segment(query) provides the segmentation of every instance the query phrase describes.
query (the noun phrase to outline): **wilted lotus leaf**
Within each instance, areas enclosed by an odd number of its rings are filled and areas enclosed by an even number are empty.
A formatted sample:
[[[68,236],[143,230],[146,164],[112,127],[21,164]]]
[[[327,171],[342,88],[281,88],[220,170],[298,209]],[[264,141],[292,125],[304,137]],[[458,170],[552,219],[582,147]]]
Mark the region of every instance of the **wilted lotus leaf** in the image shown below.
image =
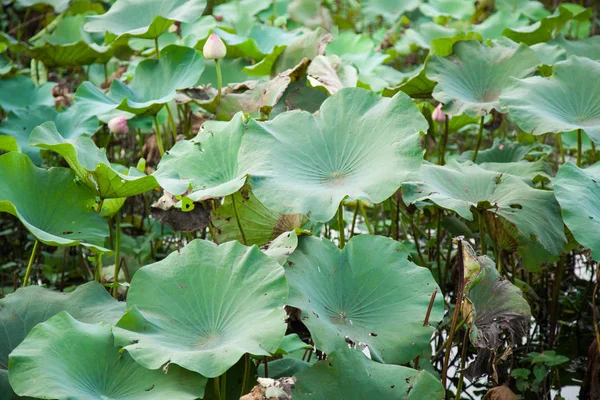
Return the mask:
[[[52,89],[56,84],[52,82],[45,83],[37,88],[30,78],[21,75],[14,78],[0,80],[0,106],[6,113],[23,108],[39,106],[54,106],[55,101],[52,95]]]
[[[32,328],[38,324],[47,320],[61,311],[66,311],[80,321],[89,323],[104,322],[111,324],[115,324],[123,314],[125,307],[124,303],[119,303],[110,296],[103,286],[96,282],[90,282],[80,286],[74,291],[70,293],[60,293],[38,286],[31,286],[19,289],[14,293],[0,300],[0,399],[9,400],[16,398],[8,381],[8,367],[9,355],[25,338]]]
[[[167,398],[175,400],[193,400],[203,396],[207,379],[200,375],[185,370],[177,366],[170,366],[167,372],[146,369],[136,363],[128,353],[121,354],[119,349],[115,346],[110,324],[90,324],[78,321],[64,310],[50,319],[34,327],[22,343],[9,356],[9,374],[10,382],[16,393],[23,396],[86,399],[161,400]]]
[[[328,354],[351,343],[360,346],[367,346],[373,359],[392,364],[407,363],[422,352],[428,344],[435,325],[442,317],[443,307],[440,296],[435,303],[430,316],[430,325],[423,324],[431,296],[437,286],[429,271],[409,261],[409,251],[400,243],[381,236],[362,235],[351,238],[342,251],[329,240],[306,236],[300,238],[298,246],[288,259],[285,273],[290,286],[289,305],[302,310],[301,320],[309,330],[316,347]]]
[[[358,80],[358,73],[356,69],[349,65],[344,65],[341,59],[335,55],[329,56],[317,56],[310,64],[307,71],[308,77],[308,81],[312,87],[322,88],[327,94],[334,94],[345,87],[356,87]]]
[[[68,246],[81,245],[102,251],[104,240],[108,235],[107,225],[102,217],[93,211],[96,198],[93,192],[80,182],[75,181],[75,174],[68,168],[52,168],[48,170],[35,167],[30,159],[24,154],[13,152],[0,156],[0,212],[6,212],[16,216],[37,239],[46,244],[54,246]]]
[[[181,232],[192,232],[206,228],[210,222],[210,206],[208,202],[195,202],[191,201],[184,204],[177,197],[166,191],[156,202],[151,205],[150,212],[153,217],[158,221],[171,227],[174,231]]]
[[[173,0],[169,1],[159,0],[118,0],[105,14],[87,17],[89,21],[84,27],[86,31],[91,32],[106,33],[105,43],[110,43],[119,37],[156,38],[168,29],[175,21],[186,22],[192,22],[200,17],[206,5],[206,0]]]
[[[166,104],[175,98],[176,90],[194,86],[202,74],[204,67],[204,61],[200,54],[192,48],[174,45],[170,45],[161,50],[159,60],[147,59],[139,63],[135,71],[134,77],[128,86],[117,79],[113,80],[109,93],[105,93],[90,82],[84,82],[76,91],[77,104],[84,113],[97,116],[109,113],[115,109],[131,112],[135,114],[155,114]]]
[[[327,222],[334,216],[340,202],[344,197],[363,198],[378,203],[386,199],[398,189],[399,185],[418,169],[421,163],[420,132],[427,130],[427,123],[410,98],[403,93],[399,93],[392,98],[381,98],[374,93],[363,89],[345,88],[326,100],[316,116],[304,111],[291,111],[280,114],[271,121],[265,122],[250,121],[240,149],[240,162],[248,168],[252,188],[257,198],[267,207],[285,214],[309,214],[309,218],[319,222]]]
[[[58,131],[56,125],[52,122],[47,122],[35,128],[31,135],[30,144],[39,147],[53,151],[61,155],[81,180],[102,199],[113,198],[124,198],[147,192],[160,186],[156,179],[167,181],[170,187],[180,186],[180,192],[187,190],[187,184],[180,181],[176,175],[171,176],[158,172],[152,175],[147,175],[132,166],[127,173],[118,172],[109,162],[104,149],[99,149],[90,137],[78,137],[71,139],[65,139]]]
[[[553,182],[556,196],[561,208],[563,220],[577,241],[582,245],[592,250],[592,257],[596,260],[600,260],[600,163],[584,169],[580,169],[574,164],[569,162],[561,166]]]
[[[219,246],[207,241],[194,240],[181,250],[173,253],[163,260],[140,269],[133,278],[127,300],[127,312],[114,329],[115,344],[123,346],[136,362],[149,369],[158,369],[168,363],[175,364],[208,377],[220,376],[238,361],[246,353],[265,355],[276,352],[283,338],[286,328],[283,306],[287,302],[288,290],[283,269],[276,261],[265,255],[256,247],[246,247],[237,242],[229,242]],[[156,296],[157,289],[161,292],[162,296]]]
[[[600,63],[583,57],[573,56],[566,60],[556,63],[553,68],[553,73],[550,79],[538,76],[520,80],[514,79],[512,87],[504,92],[500,100],[502,105],[508,108],[511,117],[519,126],[522,130],[538,135],[550,132],[558,133],[581,129],[586,132],[593,141],[600,143]]]
[[[347,400],[360,400],[367,399],[390,400],[404,399],[409,400],[419,400],[423,399],[440,400],[444,398],[444,389],[438,379],[428,372],[423,370],[419,371],[403,366],[381,364],[369,359],[361,352],[343,347],[328,355],[327,360],[320,361],[310,368],[297,374],[297,380],[293,393],[293,399],[306,400],[325,400],[337,398]]]
[[[540,190],[530,187],[519,177],[483,169],[474,163],[460,164],[453,160],[445,166],[423,165],[421,169],[421,177],[424,182],[402,186],[405,202],[415,203],[420,200],[428,199],[441,207],[452,210],[467,220],[473,220],[472,208],[476,209],[481,213],[490,213],[494,219],[500,219],[494,225],[500,232],[490,231],[490,235],[507,233],[519,242],[519,255],[523,257],[526,267],[534,270],[543,262],[559,254],[566,243],[560,209],[551,191]]]
[[[521,290],[506,279],[499,275],[494,262],[486,256],[477,257],[474,251],[467,242],[461,241],[463,256],[465,284],[465,295],[466,301],[463,305],[463,316],[470,325],[470,340],[479,349],[478,358],[468,367],[468,376],[476,377],[485,372],[484,366],[489,355],[503,345],[506,339],[512,345],[516,345],[527,332],[531,317],[531,310],[529,305],[522,295]],[[509,332],[505,339],[504,332]]]
[[[427,77],[438,83],[433,92],[433,97],[444,104],[443,111],[451,115],[458,115],[465,113],[472,117],[485,115],[495,109],[500,111],[499,97],[509,82],[511,77],[522,78],[532,74],[540,61],[534,52],[525,45],[521,45],[517,47],[486,46],[476,41],[459,41],[453,47],[454,55],[444,58],[436,56],[431,57],[427,65]]]

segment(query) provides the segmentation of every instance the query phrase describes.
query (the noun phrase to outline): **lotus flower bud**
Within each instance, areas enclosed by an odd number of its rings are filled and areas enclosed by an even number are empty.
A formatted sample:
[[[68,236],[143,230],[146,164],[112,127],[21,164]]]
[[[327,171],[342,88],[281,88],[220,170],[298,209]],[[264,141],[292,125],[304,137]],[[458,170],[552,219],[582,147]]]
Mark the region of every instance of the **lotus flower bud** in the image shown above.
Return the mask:
[[[217,34],[212,33],[209,37],[204,45],[203,50],[203,54],[205,59],[211,59],[216,60],[224,58],[226,54],[226,46]]]
[[[116,134],[125,134],[129,132],[127,121],[124,117],[116,117],[111,119],[108,123],[108,127],[111,133]]]
[[[444,106],[441,102],[435,109],[432,114],[432,119],[437,122],[445,122],[446,116],[446,114],[440,109]],[[451,119],[451,116],[448,116],[448,119]]]

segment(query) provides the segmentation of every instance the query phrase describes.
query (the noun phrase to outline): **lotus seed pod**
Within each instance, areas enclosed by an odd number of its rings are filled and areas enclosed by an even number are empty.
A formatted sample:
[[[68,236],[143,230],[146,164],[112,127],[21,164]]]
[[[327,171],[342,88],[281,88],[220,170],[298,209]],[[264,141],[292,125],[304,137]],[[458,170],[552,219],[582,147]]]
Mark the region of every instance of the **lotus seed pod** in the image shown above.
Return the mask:
[[[446,117],[446,114],[440,109],[444,106],[443,105],[441,102],[435,109],[432,114],[432,119],[437,122],[444,122]],[[451,117],[452,116],[448,116],[449,120]]]
[[[226,46],[217,34],[212,33],[209,37],[204,45],[203,50],[203,54],[205,59],[211,59],[216,60],[224,58],[226,54]]]
[[[111,133],[116,134],[125,134],[129,132],[127,121],[124,117],[116,117],[111,119],[108,123],[108,127]]]

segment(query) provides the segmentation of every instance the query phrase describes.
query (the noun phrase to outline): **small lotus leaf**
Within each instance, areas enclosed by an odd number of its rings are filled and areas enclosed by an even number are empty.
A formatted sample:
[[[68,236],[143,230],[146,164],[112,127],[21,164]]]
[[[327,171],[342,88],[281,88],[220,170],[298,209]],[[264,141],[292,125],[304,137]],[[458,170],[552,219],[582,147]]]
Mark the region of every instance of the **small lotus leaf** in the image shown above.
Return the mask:
[[[28,107],[33,107],[41,105],[48,106],[54,106],[54,98],[52,95],[52,88],[57,84],[53,83],[46,83],[38,87],[36,87],[30,78],[21,75],[14,78],[0,80],[0,106],[6,113]]]
[[[229,242],[219,246],[207,241],[194,240],[181,250],[173,253],[162,261],[140,268],[133,278],[127,301],[128,311],[114,329],[115,343],[124,347],[136,362],[149,369],[159,369],[168,362],[209,377],[215,377],[224,373],[246,353],[265,355],[276,352],[283,338],[286,328],[283,306],[287,301],[288,291],[283,269],[276,261],[265,255],[256,247],[246,247],[237,242]],[[162,296],[156,296],[157,289]]]

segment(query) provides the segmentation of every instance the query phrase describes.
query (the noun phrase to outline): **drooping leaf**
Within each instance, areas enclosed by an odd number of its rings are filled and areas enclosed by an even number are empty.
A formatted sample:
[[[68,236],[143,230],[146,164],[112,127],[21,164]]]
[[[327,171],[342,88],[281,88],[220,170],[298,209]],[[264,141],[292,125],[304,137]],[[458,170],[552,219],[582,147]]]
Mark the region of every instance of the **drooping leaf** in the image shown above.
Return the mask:
[[[594,36],[579,40],[567,40],[563,35],[559,35],[550,43],[554,43],[565,51],[567,56],[571,56],[586,57],[596,61],[600,61],[600,36]]]
[[[9,378],[12,386],[18,395],[52,398],[151,400],[155,399],[194,400],[203,396],[206,377],[185,370],[175,365],[169,367],[167,372],[146,369],[136,363],[127,353],[123,354],[115,347],[110,325],[106,324],[90,324],[78,321],[65,310],[33,328],[23,342],[9,356]]]
[[[312,61],[307,70],[308,80],[311,86],[321,88],[329,94],[334,94],[345,87],[356,87],[358,80],[358,73],[356,69],[349,65],[343,65],[342,60],[334,55],[329,56],[318,56]]]
[[[35,128],[32,132],[30,140],[31,145],[50,150],[61,155],[81,180],[102,199],[115,198],[123,198],[145,193],[159,186],[157,179],[170,187],[180,189],[173,192],[178,194],[186,191],[187,185],[179,180],[177,176],[168,176],[164,173],[159,172],[152,175],[147,175],[132,166],[125,174],[116,170],[108,160],[104,149],[99,149],[91,138],[81,136],[66,140],[59,132],[54,122],[47,122]]]
[[[68,246],[81,245],[102,251],[107,250],[102,247],[108,232],[104,219],[92,210],[96,200],[94,193],[82,183],[75,180],[75,174],[68,168],[52,168],[48,170],[35,167],[30,159],[24,154],[13,152],[0,156],[0,212],[6,212],[16,216],[37,239],[46,244],[54,246]]]
[[[40,106],[54,106],[54,98],[52,95],[52,89],[56,84],[52,82],[45,83],[37,88],[31,79],[21,75],[10,79],[0,79],[0,106],[6,113],[17,110],[22,108]]]
[[[121,346],[141,365],[150,369],[159,369],[168,362],[209,377],[219,376],[236,363],[244,354],[269,355],[277,350],[282,340],[286,327],[283,306],[287,300],[288,290],[282,266],[255,247],[248,248],[237,242],[229,242],[219,246],[207,241],[194,240],[181,250],[173,253],[161,261],[141,268],[133,278],[127,300],[127,312],[114,329],[115,343]],[[162,295],[154,295],[158,287]]]
[[[321,28],[318,28],[313,31],[305,34],[297,38],[288,45],[288,46],[275,61],[273,67],[273,74],[278,74],[287,70],[295,67],[299,64],[306,58],[312,60],[317,56],[323,54],[328,43],[332,40],[332,35]]]
[[[423,324],[431,296],[436,286],[430,271],[409,261],[409,253],[402,244],[385,237],[368,235],[361,235],[351,238],[342,251],[327,239],[319,239],[309,236],[301,237],[297,249],[289,256],[286,268],[286,276],[290,286],[290,298],[288,304],[302,310],[301,320],[309,330],[316,347],[328,354],[338,349],[347,347],[349,343],[367,346],[373,358],[385,363],[396,364],[407,363],[422,352],[428,344],[435,323],[441,319],[443,307],[440,298],[434,303],[428,326]]]
[[[421,169],[421,177],[424,182],[418,184],[402,185],[405,201],[413,203],[427,198],[441,207],[452,210],[467,220],[474,220],[473,209],[480,213],[488,214],[499,231],[488,232],[493,236],[507,234],[519,243],[518,254],[524,258],[525,266],[534,271],[542,263],[561,253],[566,241],[559,207],[551,191],[540,190],[530,187],[520,178],[507,174],[485,170],[475,164],[461,164],[452,159],[446,166],[423,165]]]
[[[327,360],[318,362],[310,368],[297,374],[297,380],[293,393],[293,399],[303,400],[307,399],[318,400],[341,398],[348,400],[376,399],[387,400],[403,399],[412,400],[423,399],[440,400],[444,398],[444,390],[440,382],[428,372],[423,370],[419,371],[406,367],[395,365],[384,365],[371,360],[360,352],[344,347],[328,355]]]
[[[32,328],[38,324],[47,320],[61,311],[67,311],[78,320],[89,323],[104,322],[111,324],[115,324],[123,314],[125,307],[124,303],[119,303],[110,296],[103,286],[94,281],[80,286],[71,293],[60,293],[38,286],[31,286],[19,289],[14,293],[0,300],[0,390],[0,400],[10,400],[17,398],[8,382],[8,361],[9,355],[25,338]]]
[[[458,115],[465,113],[473,117],[487,114],[493,109],[500,111],[500,104],[498,100],[502,92],[512,77],[523,78],[533,73],[540,60],[531,49],[523,45],[516,47],[486,46],[476,41],[459,41],[454,46],[454,55],[444,58],[432,56],[427,65],[427,78],[438,82],[432,94],[434,98],[444,104],[443,111],[451,115]]]
[[[573,56],[568,59],[555,64],[550,78],[536,76],[525,79],[513,79],[511,88],[505,91],[500,99],[502,105],[508,108],[511,117],[519,126],[522,130],[537,135],[549,132],[557,133],[580,129],[586,132],[593,141],[600,142],[600,62],[596,62],[587,58]]]
[[[340,202],[344,197],[365,198],[375,203],[383,201],[398,189],[399,184],[420,167],[422,155],[419,145],[419,132],[427,130],[427,123],[410,98],[401,92],[390,99],[381,99],[375,94],[362,89],[347,88],[341,90],[323,103],[317,116],[304,112],[295,111],[279,114],[273,121],[263,122],[250,121],[242,143],[241,162],[249,168],[251,184],[255,195],[267,207],[286,214],[302,213],[319,222],[329,221],[335,214]]]

